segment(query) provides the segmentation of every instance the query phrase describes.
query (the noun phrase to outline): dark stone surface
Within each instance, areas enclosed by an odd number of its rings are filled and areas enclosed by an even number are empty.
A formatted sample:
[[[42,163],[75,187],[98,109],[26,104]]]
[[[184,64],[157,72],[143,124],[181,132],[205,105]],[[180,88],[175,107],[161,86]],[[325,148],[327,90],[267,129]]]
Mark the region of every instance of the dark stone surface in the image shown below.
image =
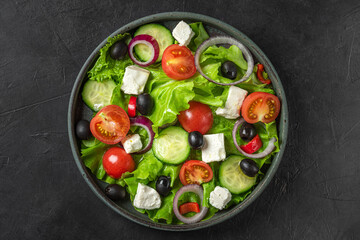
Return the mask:
[[[360,153],[359,149],[360,135],[360,55],[360,5],[358,1],[249,1],[174,1],[126,1],[106,0],[48,1],[2,0],[0,6],[0,239],[160,239],[289,239],[358,239],[360,232]],[[200,13],[220,19],[241,30],[257,43],[272,61],[282,80],[288,99],[290,114],[290,131],[288,145],[281,165],[272,182],[259,199],[239,215],[219,225],[198,231],[181,233],[164,232],[146,228],[117,215],[95,196],[82,178],[74,162],[68,141],[66,117],[70,92],[77,73],[91,51],[107,36],[121,26],[140,17],[164,11],[188,11]]]

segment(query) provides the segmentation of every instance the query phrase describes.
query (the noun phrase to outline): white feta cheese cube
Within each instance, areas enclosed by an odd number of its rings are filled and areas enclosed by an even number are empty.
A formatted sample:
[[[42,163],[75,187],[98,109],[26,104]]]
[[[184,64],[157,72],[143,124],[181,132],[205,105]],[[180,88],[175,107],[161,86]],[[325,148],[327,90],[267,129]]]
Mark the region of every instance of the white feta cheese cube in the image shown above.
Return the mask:
[[[210,196],[209,201],[211,205],[220,210],[222,210],[230,201],[232,197],[232,196],[228,189],[218,186],[216,186],[214,190],[210,193]]]
[[[191,28],[188,24],[183,21],[180,21],[173,30],[172,33],[173,37],[178,41],[180,46],[187,46],[190,42],[193,36],[195,35]]]
[[[125,68],[125,73],[123,78],[123,82],[121,88],[122,91],[127,94],[132,94],[137,95],[143,93],[144,89],[150,73],[147,69],[143,69],[135,65],[133,65]]]
[[[216,114],[224,117],[228,119],[235,119],[239,117],[240,115],[240,109],[245,98],[248,92],[240,88],[235,86],[230,86],[228,96],[224,108],[219,108],[216,110]]]
[[[133,153],[138,151],[142,149],[142,143],[139,134],[135,134],[126,138],[126,139],[123,143],[124,150],[128,153]]]
[[[224,142],[224,136],[223,132],[218,134],[211,134],[205,135],[203,136],[204,140],[204,145],[202,149],[202,161],[208,163],[216,161],[222,161],[226,158],[226,154]]]
[[[161,204],[161,199],[159,193],[154,189],[146,185],[139,183],[138,182],[138,186],[136,194],[133,203],[134,206],[140,209],[145,209],[149,210],[156,209],[160,208]]]

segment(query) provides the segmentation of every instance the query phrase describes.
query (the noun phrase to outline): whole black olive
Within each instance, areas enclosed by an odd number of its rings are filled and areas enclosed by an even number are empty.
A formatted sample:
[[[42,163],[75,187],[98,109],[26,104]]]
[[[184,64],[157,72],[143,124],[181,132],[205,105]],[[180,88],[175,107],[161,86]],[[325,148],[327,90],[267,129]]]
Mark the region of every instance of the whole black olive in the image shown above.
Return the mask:
[[[150,94],[146,93],[145,93],[138,95],[136,102],[136,107],[137,111],[143,115],[150,115],[152,112],[154,106],[154,102]]]
[[[110,49],[110,57],[116,60],[120,60],[124,58],[126,55],[128,48],[126,44],[123,40],[120,40],[113,44]]]
[[[188,140],[191,147],[195,149],[201,149],[199,148],[203,147],[204,143],[203,135],[200,132],[196,131],[192,131],[194,132],[190,132],[188,136]]]
[[[163,196],[167,196],[170,193],[171,189],[170,185],[171,181],[171,178],[166,176],[161,176],[157,179],[156,186],[156,190],[159,194]]]
[[[89,121],[85,120],[80,120],[76,125],[76,134],[79,139],[84,140],[90,139],[92,136],[92,134],[90,130],[90,125]]]
[[[121,187],[120,185],[114,184],[109,184],[105,189],[105,193],[107,197],[114,201],[117,201],[125,199],[126,196],[126,192],[125,188]]]
[[[227,78],[232,79],[232,80],[236,78],[237,74],[237,68],[236,64],[230,61],[225,61],[221,66],[221,71],[223,76]]]
[[[251,124],[247,123],[245,123],[240,127],[239,134],[240,132],[240,137],[245,141],[250,141],[257,135],[255,127]]]
[[[244,174],[250,177],[254,177],[258,173],[259,169],[255,161],[254,161],[250,159],[243,159],[240,163],[240,167],[241,169]]]

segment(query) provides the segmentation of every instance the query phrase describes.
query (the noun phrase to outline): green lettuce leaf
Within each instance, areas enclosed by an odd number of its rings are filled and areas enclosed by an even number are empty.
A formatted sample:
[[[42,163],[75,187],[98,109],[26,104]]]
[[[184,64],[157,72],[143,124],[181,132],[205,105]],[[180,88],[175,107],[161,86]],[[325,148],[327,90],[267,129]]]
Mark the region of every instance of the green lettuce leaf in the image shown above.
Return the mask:
[[[178,113],[189,108],[188,102],[194,98],[195,94],[193,91],[194,84],[192,80],[187,80],[179,81],[173,80],[166,76],[166,74],[161,71],[151,71],[152,78],[147,82],[147,89],[150,94],[154,100],[154,109],[152,113],[149,118],[153,123],[153,129],[156,135],[158,132],[158,128],[166,124],[170,124],[176,121]]]
[[[203,42],[210,37],[209,36],[201,22],[197,22],[189,24],[193,31],[195,35],[194,36],[190,42],[188,46],[188,48],[194,52],[195,52],[202,42]]]
[[[128,105],[131,95],[125,94],[121,91],[121,83],[120,83],[114,88],[110,102],[113,105],[117,105],[124,109],[126,112],[128,109]]]
[[[148,182],[156,180],[163,167],[163,163],[156,158],[153,153],[152,151],[153,150],[149,151],[143,155],[143,158],[138,165],[137,169],[132,172],[133,176],[137,179],[144,180],[143,184],[146,180]]]
[[[99,57],[96,62],[92,69],[88,71],[88,75],[89,79],[93,80],[100,81],[111,79],[118,83],[121,83],[123,76],[125,72],[125,68],[130,65],[133,65],[133,63],[127,54],[123,60],[116,60],[111,58],[109,52],[110,47],[116,42],[123,39],[128,43],[131,39],[130,33],[126,33],[117,35],[112,38],[108,38],[107,43],[104,47],[100,49]]]
[[[200,59],[200,64],[205,65],[209,63],[216,63],[220,64],[220,65],[226,61],[231,61],[237,65],[240,69],[247,70],[247,63],[243,56],[241,51],[237,46],[233,45],[228,48],[223,47],[211,46],[208,48],[201,54]]]

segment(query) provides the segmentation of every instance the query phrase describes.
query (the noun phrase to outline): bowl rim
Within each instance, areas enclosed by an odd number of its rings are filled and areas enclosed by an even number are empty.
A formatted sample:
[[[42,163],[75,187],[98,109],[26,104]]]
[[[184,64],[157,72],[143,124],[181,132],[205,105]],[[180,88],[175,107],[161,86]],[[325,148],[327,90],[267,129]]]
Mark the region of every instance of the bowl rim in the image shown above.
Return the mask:
[[[285,93],[279,77],[273,65],[263,52],[253,41],[240,31],[230,25],[212,17],[196,13],[188,12],[163,12],[140,18],[125,25],[116,30],[98,45],[89,56],[82,67],[74,83],[71,93],[69,101],[67,121],[68,125],[68,132],[71,149],[76,164],[85,181],[94,193],[98,197],[108,206],[116,212],[129,220],[154,229],[173,231],[187,231],[200,229],[214,225],[224,221],[238,214],[251,204],[265,189],[269,184],[273,177],[280,163],[285,150],[288,133],[288,108]],[[282,104],[278,131],[280,142],[280,150],[275,156],[267,172],[262,180],[255,188],[250,195],[246,197],[244,201],[233,207],[224,214],[217,217],[201,222],[189,225],[173,225],[153,222],[150,218],[145,220],[121,208],[116,204],[107,198],[96,182],[92,174],[87,169],[81,159],[74,130],[75,120],[76,104],[83,81],[89,68],[98,55],[100,50],[106,43],[108,38],[131,30],[144,24],[152,22],[173,21],[176,20],[185,20],[200,21],[207,25],[214,27],[242,42],[250,51],[259,60],[265,65],[268,73],[273,82],[274,89]]]

